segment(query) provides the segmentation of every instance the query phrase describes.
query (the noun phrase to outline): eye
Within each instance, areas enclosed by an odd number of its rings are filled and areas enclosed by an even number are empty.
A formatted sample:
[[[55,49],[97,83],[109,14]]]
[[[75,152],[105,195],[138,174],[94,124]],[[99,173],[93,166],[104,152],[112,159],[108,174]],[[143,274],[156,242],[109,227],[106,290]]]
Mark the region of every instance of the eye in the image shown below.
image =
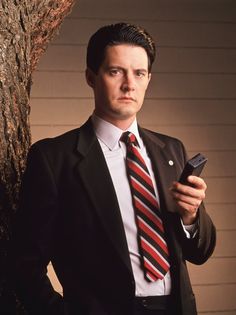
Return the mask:
[[[109,73],[111,76],[115,76],[121,73],[121,70],[116,68],[113,68],[109,70]]]
[[[142,78],[140,77],[144,77],[146,75],[146,71],[138,70],[136,72],[136,76]]]

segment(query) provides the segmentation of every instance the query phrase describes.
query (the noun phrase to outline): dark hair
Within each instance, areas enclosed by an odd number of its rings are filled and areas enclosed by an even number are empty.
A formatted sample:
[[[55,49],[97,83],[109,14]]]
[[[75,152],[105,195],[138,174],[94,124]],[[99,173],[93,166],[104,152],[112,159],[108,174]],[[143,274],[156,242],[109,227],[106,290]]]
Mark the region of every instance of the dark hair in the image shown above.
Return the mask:
[[[155,44],[153,40],[149,34],[142,28],[138,26],[125,23],[116,23],[118,24],[113,24],[102,27],[92,35],[89,41],[87,49],[87,67],[97,74],[100,67],[104,59],[105,55],[105,51],[107,46],[112,46],[122,44],[128,44],[143,47],[147,53],[148,59],[148,71],[151,72],[151,68],[153,63],[155,59],[156,51]]]

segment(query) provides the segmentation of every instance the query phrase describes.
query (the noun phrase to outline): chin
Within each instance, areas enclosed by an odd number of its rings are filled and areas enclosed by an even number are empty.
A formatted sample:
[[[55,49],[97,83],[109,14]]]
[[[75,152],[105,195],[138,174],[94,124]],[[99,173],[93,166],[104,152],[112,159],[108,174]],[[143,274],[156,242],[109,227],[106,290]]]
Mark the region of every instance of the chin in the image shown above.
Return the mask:
[[[127,110],[123,111],[116,111],[115,114],[116,117],[122,119],[122,120],[129,119],[136,115],[137,111],[131,110]]]

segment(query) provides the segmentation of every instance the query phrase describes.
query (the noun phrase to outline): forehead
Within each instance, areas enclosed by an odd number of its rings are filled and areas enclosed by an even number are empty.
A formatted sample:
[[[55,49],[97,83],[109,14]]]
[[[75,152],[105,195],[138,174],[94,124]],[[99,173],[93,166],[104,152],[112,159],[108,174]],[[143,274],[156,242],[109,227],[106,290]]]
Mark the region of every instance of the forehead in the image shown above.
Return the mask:
[[[137,68],[148,69],[148,57],[146,52],[144,48],[139,46],[125,44],[121,44],[119,45],[107,46],[105,50],[104,59],[102,65],[103,66],[110,66],[114,65],[126,68],[129,67]]]

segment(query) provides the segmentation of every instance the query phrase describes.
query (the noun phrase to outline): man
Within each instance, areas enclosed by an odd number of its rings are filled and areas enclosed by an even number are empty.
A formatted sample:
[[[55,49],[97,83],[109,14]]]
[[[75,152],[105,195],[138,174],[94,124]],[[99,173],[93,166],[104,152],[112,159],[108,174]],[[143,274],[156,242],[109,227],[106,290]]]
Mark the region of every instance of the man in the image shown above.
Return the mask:
[[[215,245],[215,229],[202,204],[205,195],[206,185],[203,179],[193,176],[188,177],[189,185],[183,185],[177,182],[186,161],[186,154],[182,144],[179,140],[144,129],[137,125],[136,115],[142,106],[146,90],[151,78],[151,69],[155,56],[155,44],[146,31],[138,27],[124,23],[102,27],[91,38],[88,45],[86,78],[89,85],[93,90],[95,101],[95,112],[82,127],[55,138],[42,140],[32,146],[30,152],[22,186],[21,201],[13,239],[12,264],[12,277],[18,294],[29,314],[108,315],[196,315],[195,299],[191,287],[185,260],[198,264],[204,263],[212,253]],[[63,297],[54,291],[46,275],[47,265],[51,261],[63,289]]]

